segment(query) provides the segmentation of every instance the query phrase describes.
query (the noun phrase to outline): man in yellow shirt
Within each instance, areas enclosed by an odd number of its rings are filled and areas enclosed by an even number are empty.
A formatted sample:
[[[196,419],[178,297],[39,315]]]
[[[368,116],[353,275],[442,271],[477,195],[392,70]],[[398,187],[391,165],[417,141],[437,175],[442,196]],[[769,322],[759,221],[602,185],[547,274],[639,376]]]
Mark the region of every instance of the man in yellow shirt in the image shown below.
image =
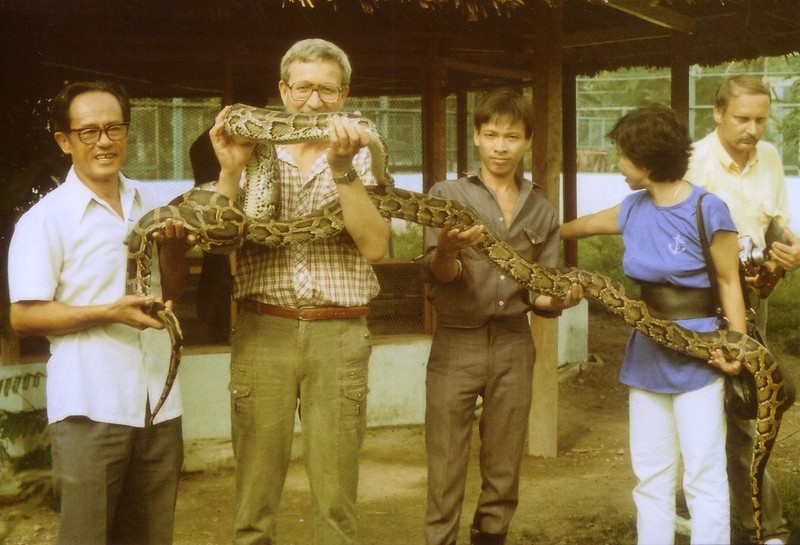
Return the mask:
[[[788,272],[800,267],[800,242],[788,227],[788,199],[782,162],[775,146],[760,140],[767,123],[771,99],[770,88],[758,78],[748,75],[736,75],[724,81],[717,92],[714,109],[716,130],[694,144],[686,179],[692,183],[706,188],[723,199],[728,206],[740,237],[749,236],[756,247],[769,249],[769,256]],[[743,420],[728,413],[727,453],[732,512],[737,513],[744,529],[753,534],[753,511],[749,478],[754,429],[753,420]],[[790,536],[776,486],[766,471],[762,495],[763,518],[765,543],[771,545],[786,544]],[[756,310],[756,323],[766,332],[767,302],[751,292],[749,305]],[[770,230],[783,242],[771,242],[768,247],[766,234]]]

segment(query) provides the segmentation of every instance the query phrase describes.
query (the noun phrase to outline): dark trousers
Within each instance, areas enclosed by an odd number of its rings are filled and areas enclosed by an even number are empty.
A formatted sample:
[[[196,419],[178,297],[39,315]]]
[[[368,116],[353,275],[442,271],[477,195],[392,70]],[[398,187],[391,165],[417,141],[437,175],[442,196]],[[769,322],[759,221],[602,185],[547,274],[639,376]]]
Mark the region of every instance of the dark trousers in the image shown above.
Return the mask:
[[[168,545],[172,543],[174,514],[178,482],[183,459],[182,423],[181,417],[143,428],[95,422],[85,417],[72,417],[50,425],[56,497],[60,504],[60,522],[57,545],[142,545]]]
[[[478,396],[484,400],[479,426],[481,444],[480,451],[481,492],[473,519],[473,528],[484,534],[505,536],[518,503],[519,474],[526,436],[527,424],[531,403],[534,348],[526,316],[518,320],[493,320],[479,328],[464,328],[438,327],[434,335],[427,372],[426,387],[426,445],[428,456],[428,503],[425,521],[426,545],[448,545],[456,542],[464,496],[472,430]]]

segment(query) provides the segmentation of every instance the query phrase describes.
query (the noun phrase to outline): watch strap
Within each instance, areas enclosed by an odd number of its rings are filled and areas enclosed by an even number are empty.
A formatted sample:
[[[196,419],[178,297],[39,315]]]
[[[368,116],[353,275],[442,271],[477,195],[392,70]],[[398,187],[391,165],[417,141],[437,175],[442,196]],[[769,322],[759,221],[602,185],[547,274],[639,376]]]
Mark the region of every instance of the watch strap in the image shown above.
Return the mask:
[[[355,168],[351,168],[345,175],[341,176],[334,176],[333,179],[334,183],[339,184],[346,184],[344,185],[350,184],[358,178],[358,174]]]

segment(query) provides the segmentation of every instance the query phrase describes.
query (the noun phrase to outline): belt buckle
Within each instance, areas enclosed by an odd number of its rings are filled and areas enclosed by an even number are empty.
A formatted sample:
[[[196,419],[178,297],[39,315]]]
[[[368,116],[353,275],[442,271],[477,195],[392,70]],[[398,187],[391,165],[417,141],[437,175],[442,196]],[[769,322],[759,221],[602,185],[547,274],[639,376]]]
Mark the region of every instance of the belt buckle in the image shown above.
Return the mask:
[[[305,313],[312,312],[317,307],[307,306],[305,307],[298,307],[297,310],[298,319],[301,321],[314,321],[314,318]]]

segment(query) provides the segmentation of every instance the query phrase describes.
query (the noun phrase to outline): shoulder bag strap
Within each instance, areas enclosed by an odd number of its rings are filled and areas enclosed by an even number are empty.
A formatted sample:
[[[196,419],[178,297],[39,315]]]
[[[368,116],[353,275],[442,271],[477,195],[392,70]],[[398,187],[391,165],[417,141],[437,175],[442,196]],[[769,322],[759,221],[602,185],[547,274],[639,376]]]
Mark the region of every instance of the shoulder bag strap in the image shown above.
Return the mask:
[[[716,275],[716,271],[713,260],[710,254],[710,250],[703,219],[702,208],[702,202],[704,198],[709,193],[703,193],[698,198],[696,206],[696,218],[698,231],[701,245],[706,264],[706,269],[708,274],[712,296],[718,320],[720,320],[719,326],[721,329],[727,326],[727,320],[724,315],[720,301]]]

